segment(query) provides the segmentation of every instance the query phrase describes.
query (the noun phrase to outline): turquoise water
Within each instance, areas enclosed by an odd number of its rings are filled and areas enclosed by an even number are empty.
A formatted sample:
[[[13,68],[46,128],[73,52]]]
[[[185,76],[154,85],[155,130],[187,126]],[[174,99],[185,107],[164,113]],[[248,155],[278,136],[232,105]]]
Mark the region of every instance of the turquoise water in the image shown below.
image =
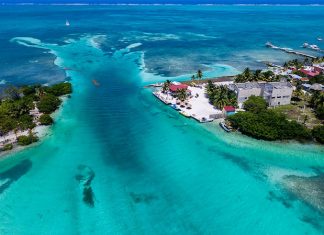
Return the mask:
[[[64,103],[48,136],[36,146],[14,153],[1,160],[0,181],[0,234],[221,234],[324,234],[323,199],[311,194],[298,194],[295,189],[324,190],[322,184],[312,180],[311,176],[322,177],[324,168],[324,148],[314,144],[276,143],[256,141],[238,134],[226,134],[214,124],[202,125],[181,116],[155,99],[149,89],[142,88],[145,84],[166,79],[184,79],[201,66],[207,69],[210,76],[234,74],[244,66],[236,66],[235,60],[257,66],[259,57],[278,59],[279,54],[263,47],[265,38],[272,37],[286,45],[298,46],[299,39],[289,40],[290,33],[285,31],[286,27],[278,23],[285,17],[292,20],[286,24],[296,25],[296,33],[311,41],[320,31],[302,35],[298,25],[303,24],[309,26],[323,22],[323,8],[284,8],[226,7],[222,8],[184,7],[139,7],[52,7],[42,6],[31,12],[29,7],[1,9],[8,21],[23,20],[25,27],[18,25],[11,29],[1,20],[1,26],[7,34],[1,34],[1,39],[8,47],[2,49],[9,57],[2,56],[0,60],[17,60],[14,64],[1,65],[1,71],[8,74],[18,64],[31,60],[39,60],[24,66],[30,74],[22,80],[31,81],[53,82],[64,79],[61,68],[71,68],[66,72],[74,87],[73,96]],[[261,24],[268,23],[268,28],[264,31],[257,20],[254,28],[249,24],[250,31],[260,31],[261,39],[252,33],[243,38],[224,37],[236,31],[246,34],[245,21],[241,22],[243,26],[229,29],[228,25],[239,22],[239,17],[250,20],[269,14],[274,10],[279,13],[271,20],[266,18]],[[95,175],[91,183],[94,196],[94,207],[90,206],[83,201],[83,187],[76,179],[81,164],[91,168]],[[24,73],[16,68],[5,80],[18,84]],[[42,78],[42,73],[34,71],[37,67],[57,72],[56,79]],[[201,36],[193,42],[182,35],[194,32]],[[217,47],[210,46],[217,34],[223,35]],[[287,180],[287,176],[299,176],[306,181],[301,184],[296,180]],[[64,25],[67,15],[72,23],[68,30]],[[189,24],[184,20],[196,15],[197,19]],[[223,24],[219,24],[225,14],[230,20]],[[235,53],[245,54],[249,57],[231,57]],[[91,83],[94,78],[101,84],[98,88]],[[244,51],[245,46],[254,50],[255,54]],[[163,26],[154,22],[168,19]],[[303,17],[310,14],[318,16],[311,19]],[[47,61],[53,61],[53,56],[57,57],[54,66]],[[278,33],[267,30],[278,27]],[[9,17],[15,13],[17,18]]]

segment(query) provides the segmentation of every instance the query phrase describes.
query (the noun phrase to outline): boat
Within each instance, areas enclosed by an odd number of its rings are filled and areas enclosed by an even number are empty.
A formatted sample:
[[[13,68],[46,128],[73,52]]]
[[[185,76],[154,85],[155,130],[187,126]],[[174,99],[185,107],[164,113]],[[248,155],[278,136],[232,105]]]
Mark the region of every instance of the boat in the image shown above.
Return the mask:
[[[289,52],[293,52],[293,49],[292,48],[288,48],[284,47],[286,48],[280,48],[284,51]]]
[[[231,129],[224,123],[226,122],[220,122],[219,124],[221,128],[227,132],[231,132]]]
[[[303,42],[303,47],[306,48],[310,47],[309,46],[309,45],[306,41],[304,44]]]
[[[100,84],[97,80],[93,79],[92,82],[94,85],[98,87],[99,85],[100,87]]]
[[[309,45],[309,48],[315,50],[320,50],[320,49],[317,45],[313,44],[314,45]]]
[[[68,20],[67,19],[65,24],[67,27],[71,25],[70,24]]]
[[[317,38],[318,41],[321,41],[324,40],[320,37]]]
[[[274,47],[274,45],[270,42],[268,42],[264,45],[266,45],[266,47]]]

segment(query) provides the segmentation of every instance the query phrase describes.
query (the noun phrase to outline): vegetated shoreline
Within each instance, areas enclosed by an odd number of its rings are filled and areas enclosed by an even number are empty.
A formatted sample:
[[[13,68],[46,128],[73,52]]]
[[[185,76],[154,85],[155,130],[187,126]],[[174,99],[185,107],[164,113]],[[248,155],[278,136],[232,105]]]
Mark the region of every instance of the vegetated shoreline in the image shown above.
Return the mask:
[[[242,73],[236,76],[235,82],[255,82],[272,80],[277,81],[281,79],[289,80],[291,85],[293,85],[293,90],[290,104],[286,105],[268,108],[263,98],[250,96],[245,102],[243,106],[246,112],[238,112],[231,116],[227,117],[228,124],[243,134],[256,139],[260,139],[268,141],[280,141],[295,140],[301,143],[315,142],[319,144],[324,144],[323,108],[324,92],[322,87],[324,79],[323,68],[324,57],[312,60],[306,59],[303,62],[296,59],[286,62],[283,66],[279,66],[273,71],[269,69],[265,72],[257,69],[254,73],[247,68]],[[297,110],[297,106],[303,106],[303,109]],[[306,107],[311,112],[305,112]],[[300,121],[299,117],[302,117],[304,121]]]
[[[219,85],[224,92],[226,86],[221,83],[228,82],[242,83],[249,82],[278,82],[282,80],[290,83],[293,87],[292,102],[288,105],[284,105],[279,108],[269,107],[261,97],[255,97],[260,99],[251,106],[258,106],[258,101],[264,102],[263,107],[261,111],[257,111],[245,110],[239,109],[234,115],[225,117],[226,124],[232,130],[237,130],[243,135],[259,140],[284,142],[295,141],[302,143],[313,143],[321,145],[324,144],[324,129],[322,116],[321,103],[324,97],[323,91],[313,90],[303,90],[305,98],[301,98],[302,84],[315,83],[323,83],[323,66],[324,58],[319,58],[310,61],[306,58],[303,62],[296,60],[288,61],[282,66],[277,66],[275,71],[271,66],[266,70],[260,70],[252,71],[247,68],[242,73],[235,76],[226,76],[215,78],[210,78],[202,79],[203,75],[201,70],[198,70],[197,75],[193,75],[190,80],[180,81],[188,86],[193,86],[207,84],[210,88],[205,94],[210,100],[209,102],[219,109],[223,109],[224,102],[214,103],[211,99],[216,95],[212,90],[217,90]],[[302,74],[307,77],[307,69],[314,69],[315,66],[322,66],[322,72],[318,72],[317,76],[307,79],[303,79],[304,83],[294,77],[297,74]],[[285,113],[285,109],[289,111],[288,106],[299,106],[297,101],[303,100],[304,104],[304,111],[296,110],[298,115],[298,120],[293,117]],[[230,105],[234,107],[238,107],[237,103],[232,100],[233,97],[227,95],[226,105]],[[167,91],[170,81],[168,81],[156,85]],[[311,117],[309,113],[305,113],[305,105],[313,112]],[[299,116],[303,115],[304,122],[300,122]],[[168,100],[162,99],[164,103],[169,104]],[[311,123],[306,121],[316,119]],[[189,114],[184,116],[191,117]],[[158,96],[159,100],[162,97]],[[223,92],[220,93],[224,96]]]
[[[12,154],[41,143],[45,137],[49,136],[51,127],[54,123],[57,117],[61,111],[67,99],[71,97],[72,89],[72,84],[68,82],[63,82],[50,86],[32,85],[19,87],[19,99],[33,99],[27,101],[30,106],[28,111],[24,115],[32,119],[31,126],[21,128],[20,124],[15,129],[8,130],[5,134],[0,128],[2,140],[0,152],[0,159],[3,159]],[[0,108],[2,103],[10,103],[14,104],[14,101],[10,98],[4,98],[6,99],[1,99]],[[21,118],[19,117],[14,117],[11,121],[15,122]],[[27,107],[22,106],[20,112]],[[14,132],[16,138],[11,138]],[[27,91],[27,93],[33,91],[27,95],[23,93]],[[2,115],[1,119],[4,119],[3,114]],[[3,108],[0,111],[3,112]]]

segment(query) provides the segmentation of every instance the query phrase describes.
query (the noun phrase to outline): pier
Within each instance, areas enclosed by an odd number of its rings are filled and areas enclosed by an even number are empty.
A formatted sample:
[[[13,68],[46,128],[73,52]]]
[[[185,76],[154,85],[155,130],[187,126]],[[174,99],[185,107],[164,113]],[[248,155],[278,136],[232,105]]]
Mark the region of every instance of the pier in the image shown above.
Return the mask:
[[[311,55],[307,54],[302,52],[296,51],[290,48],[284,48],[276,46],[268,42],[267,44],[266,42],[266,46],[270,48],[283,51],[287,53],[293,54],[305,57],[313,59],[315,59],[318,57]]]

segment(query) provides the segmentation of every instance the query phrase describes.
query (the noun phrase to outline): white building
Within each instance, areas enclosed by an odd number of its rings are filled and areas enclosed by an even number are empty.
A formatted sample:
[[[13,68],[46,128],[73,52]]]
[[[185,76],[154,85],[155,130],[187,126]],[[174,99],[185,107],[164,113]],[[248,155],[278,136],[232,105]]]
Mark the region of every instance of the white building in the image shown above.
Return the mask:
[[[260,96],[265,99],[269,106],[274,106],[290,104],[293,89],[292,85],[288,82],[272,82],[268,83],[262,82],[248,82],[246,83],[235,83],[232,85],[230,85],[230,89],[234,90],[237,96],[238,107],[242,108],[244,102],[252,95],[256,96]]]

